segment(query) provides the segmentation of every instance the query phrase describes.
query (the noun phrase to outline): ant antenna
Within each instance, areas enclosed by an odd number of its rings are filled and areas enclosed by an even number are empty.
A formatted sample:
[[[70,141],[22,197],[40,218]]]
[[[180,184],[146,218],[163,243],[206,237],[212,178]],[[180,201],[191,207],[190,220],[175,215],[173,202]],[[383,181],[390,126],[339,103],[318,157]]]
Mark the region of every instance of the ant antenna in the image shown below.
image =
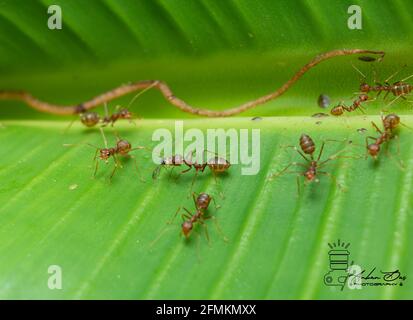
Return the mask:
[[[407,64],[404,65],[397,71],[388,77],[384,82],[385,83],[387,83],[389,81],[395,76],[402,70],[403,70],[403,68],[407,67]],[[404,81],[403,79],[402,81]]]
[[[366,76],[352,63],[351,62],[352,67],[364,78],[362,79],[366,79]]]
[[[154,83],[141,91],[136,94],[131,100],[127,106],[127,108],[128,110],[130,106],[135,102],[138,97],[155,86],[157,84],[155,81]]]
[[[104,103],[104,109],[106,119],[108,116],[109,118],[108,105],[107,107],[107,102]]]

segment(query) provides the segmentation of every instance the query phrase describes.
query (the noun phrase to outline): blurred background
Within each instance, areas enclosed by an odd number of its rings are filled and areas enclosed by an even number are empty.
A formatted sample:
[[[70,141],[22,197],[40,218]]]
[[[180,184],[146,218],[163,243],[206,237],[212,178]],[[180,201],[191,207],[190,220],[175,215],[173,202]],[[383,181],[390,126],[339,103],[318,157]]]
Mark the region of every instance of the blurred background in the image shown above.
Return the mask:
[[[217,109],[232,107],[275,90],[287,80],[304,64],[321,52],[342,48],[355,48],[385,50],[387,55],[381,64],[374,63],[381,80],[410,61],[413,51],[413,6],[410,0],[355,1],[303,0],[288,1],[212,0],[70,0],[1,0],[0,5],[0,89],[24,89],[47,101],[62,104],[76,104],[121,84],[147,79],[165,80],[177,96],[198,107]],[[351,61],[367,75],[371,75],[371,64],[360,62],[354,57],[341,57],[325,62],[305,75],[303,79],[282,97],[240,116],[263,115],[309,115],[321,111],[316,102],[320,93],[329,94],[333,104],[341,100],[350,103],[361,78],[351,66]],[[146,118],[169,118],[192,117],[170,106],[156,90],[146,93],[133,104],[133,111]],[[54,118],[25,107],[22,103],[0,101],[0,118]],[[62,8],[63,30],[49,30],[47,8],[54,3]],[[346,24],[350,15],[347,11],[352,4],[362,7],[362,30],[350,30]],[[127,105],[133,95],[129,95],[110,104],[110,108],[120,104]],[[401,72],[398,80],[412,73],[413,69],[408,66]],[[377,114],[377,109],[370,108],[370,113]],[[399,109],[406,110],[406,102]]]

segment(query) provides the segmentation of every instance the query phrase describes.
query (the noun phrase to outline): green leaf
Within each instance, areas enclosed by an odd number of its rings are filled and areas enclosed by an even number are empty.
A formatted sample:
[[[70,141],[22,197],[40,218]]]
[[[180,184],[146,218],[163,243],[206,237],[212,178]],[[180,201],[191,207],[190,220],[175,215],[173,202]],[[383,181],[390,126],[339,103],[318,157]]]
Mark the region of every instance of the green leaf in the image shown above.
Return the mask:
[[[95,151],[84,143],[103,146],[99,130],[86,130],[76,123],[68,132],[63,133],[71,118],[38,113],[18,102],[0,100],[0,289],[0,297],[11,299],[49,298],[56,299],[90,298],[163,299],[412,299],[413,285],[409,278],[413,271],[408,255],[412,251],[413,204],[411,198],[413,176],[412,135],[408,128],[402,127],[378,160],[364,159],[366,137],[377,135],[369,122],[380,123],[379,112],[386,102],[379,99],[367,106],[368,116],[351,115],[341,118],[311,118],[312,114],[326,111],[316,106],[319,93],[328,94],[334,103],[343,100],[350,102],[360,80],[352,62],[371,78],[370,64],[361,62],[354,57],[341,57],[324,63],[313,69],[282,97],[236,118],[204,120],[183,113],[170,105],[155,91],[148,91],[133,104],[132,110],[143,117],[137,124],[116,123],[115,130],[133,144],[153,147],[152,134],[156,128],[174,128],[174,119],[183,117],[185,128],[261,129],[261,171],[255,176],[241,175],[241,165],[232,165],[228,174],[216,179],[208,170],[197,176],[194,191],[211,193],[220,207],[209,209],[229,241],[225,242],[211,219],[207,221],[210,243],[206,239],[203,229],[198,226],[187,242],[180,236],[180,217],[167,224],[179,207],[193,208],[190,192],[194,172],[169,177],[165,171],[157,182],[150,179],[154,168],[150,153],[144,150],[135,151],[139,175],[132,159],[122,159],[123,166],[108,183],[113,166],[101,163],[97,176],[93,179]],[[409,1],[350,1],[309,3],[305,1],[125,1],[13,1],[0,3],[0,89],[25,89],[44,100],[64,104],[79,103],[123,83],[147,79],[159,79],[167,82],[177,96],[198,107],[217,109],[229,108],[273,91],[318,53],[342,47],[383,50],[387,53],[383,61],[375,66],[382,80],[410,61],[412,26]],[[343,188],[326,176],[320,176],[320,182],[307,185],[298,194],[295,174],[284,174],[268,183],[267,176],[302,158],[287,145],[297,145],[301,133],[311,134],[318,147],[327,139],[352,140],[347,153],[363,156],[359,159],[336,159],[325,167]],[[350,260],[368,271],[376,267],[376,272],[398,270],[407,277],[402,286],[376,286],[355,290],[325,285],[323,280],[329,269],[329,242],[349,242]],[[347,7],[357,3],[363,8],[363,30],[347,29]],[[47,6],[59,4],[63,12],[63,30],[47,30]],[[63,290],[50,290],[48,269],[52,264],[62,267]],[[413,121],[408,103],[397,101],[390,109],[401,115],[402,122],[412,128]],[[323,158],[342,150],[345,143],[327,142]],[[110,103],[109,108],[130,103],[131,95]],[[110,146],[117,140],[108,127],[106,131]],[[405,68],[397,77],[403,78],[410,73]],[[262,121],[251,121],[252,116],[262,116]]]

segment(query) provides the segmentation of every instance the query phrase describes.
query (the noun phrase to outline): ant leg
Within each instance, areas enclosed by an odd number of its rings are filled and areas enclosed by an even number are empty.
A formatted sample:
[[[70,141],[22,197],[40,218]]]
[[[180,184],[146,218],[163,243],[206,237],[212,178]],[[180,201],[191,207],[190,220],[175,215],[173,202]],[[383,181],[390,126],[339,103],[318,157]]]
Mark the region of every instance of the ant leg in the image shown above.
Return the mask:
[[[337,186],[341,191],[344,191],[345,190],[343,186],[339,183],[337,181],[336,177],[333,175],[327,172],[322,171],[318,171],[318,173],[329,177]]]
[[[406,63],[404,66],[397,71],[388,77],[384,82],[387,83],[395,76],[401,71],[403,70],[403,68],[407,67]]]
[[[110,176],[109,180],[112,181],[112,179],[118,167],[118,166],[123,167],[121,166],[119,161],[115,155],[113,155],[114,163],[114,168]]]
[[[128,154],[127,157],[129,157],[133,159],[135,167],[136,170],[140,180],[143,182],[147,182],[146,181],[141,175],[138,167],[137,161],[135,156],[131,155]]]
[[[96,165],[95,163],[95,168],[94,172],[93,177],[97,177],[96,176],[98,170],[99,164],[99,160],[97,159],[95,159]]]
[[[287,170],[292,166],[296,165],[297,166],[301,166],[305,168],[307,168],[306,166],[300,163],[295,162],[291,162],[290,164],[285,167],[285,168],[278,172],[273,174],[270,174],[268,178],[267,177],[267,181],[271,181],[279,176],[289,172]]]
[[[371,121],[371,123],[372,125],[379,134],[383,134],[383,133],[373,121]]]
[[[176,212],[171,219],[167,221],[167,224],[172,224],[172,223],[180,211],[181,211],[182,207],[179,207]]]
[[[208,228],[205,222],[201,220],[199,220],[200,224],[204,227],[205,233],[208,243],[209,247],[211,245],[210,243],[210,239],[209,235]]]
[[[323,140],[322,146],[321,146],[319,154],[317,160],[318,162],[320,159],[323,151],[324,149],[325,143]]]
[[[299,198],[301,194],[301,186],[300,179],[300,175],[297,175],[296,177],[297,189],[297,194]]]
[[[229,240],[228,238],[222,230],[222,229],[219,224],[218,219],[213,215],[210,216],[206,217],[205,216],[204,220],[212,219],[214,222],[215,227],[218,233],[222,238],[224,242],[229,242]]]
[[[390,106],[397,100],[402,96],[400,95],[398,96],[385,106],[385,108],[389,107]]]
[[[403,82],[413,77],[413,74],[409,76],[399,81],[402,82]]]
[[[284,148],[293,148],[296,152],[300,154],[300,156],[306,160],[307,162],[311,162],[310,161],[296,146],[290,145],[286,145],[288,146],[284,146]]]
[[[68,125],[63,132],[63,134],[65,134],[69,131],[73,124],[76,120],[76,118],[74,118],[74,119],[70,121]]]

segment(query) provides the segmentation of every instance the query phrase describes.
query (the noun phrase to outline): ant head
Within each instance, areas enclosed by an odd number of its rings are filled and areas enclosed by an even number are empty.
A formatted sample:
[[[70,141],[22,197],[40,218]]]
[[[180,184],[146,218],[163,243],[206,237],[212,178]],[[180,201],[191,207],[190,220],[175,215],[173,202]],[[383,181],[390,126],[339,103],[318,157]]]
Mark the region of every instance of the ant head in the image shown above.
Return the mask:
[[[361,92],[362,92],[366,93],[370,91],[370,87],[367,83],[363,82],[365,83],[361,83],[359,88]]]
[[[343,114],[344,112],[343,106],[342,105],[338,105],[334,107],[330,110],[330,113],[335,116],[339,116]]]
[[[105,160],[107,160],[111,155],[111,150],[107,148],[103,148],[105,149],[100,149],[100,159]]]
[[[369,98],[367,94],[361,94],[359,97],[360,101],[367,101]]]
[[[307,170],[304,174],[304,175],[307,181],[313,181],[315,179],[316,175],[315,171],[311,169]]]
[[[83,124],[88,127],[92,127],[96,125],[99,121],[100,119],[99,115],[95,112],[86,112],[81,114],[80,119]]]
[[[189,220],[182,222],[182,232],[186,238],[188,238],[191,231],[193,227],[193,223]]]
[[[397,127],[400,123],[400,118],[398,115],[394,114],[390,114],[386,116],[383,121],[384,125],[387,129],[393,129]]]
[[[374,144],[370,144],[367,146],[367,150],[370,155],[374,158],[376,158],[377,157],[380,150],[380,145],[373,143]]]
[[[124,108],[125,109],[121,109],[119,112],[120,117],[124,119],[130,119],[132,118],[132,114],[128,109]]]
[[[124,154],[128,154],[128,153],[131,149],[132,148],[130,143],[126,140],[119,140],[117,143],[116,148],[117,146],[117,151],[121,154],[126,155]]]

